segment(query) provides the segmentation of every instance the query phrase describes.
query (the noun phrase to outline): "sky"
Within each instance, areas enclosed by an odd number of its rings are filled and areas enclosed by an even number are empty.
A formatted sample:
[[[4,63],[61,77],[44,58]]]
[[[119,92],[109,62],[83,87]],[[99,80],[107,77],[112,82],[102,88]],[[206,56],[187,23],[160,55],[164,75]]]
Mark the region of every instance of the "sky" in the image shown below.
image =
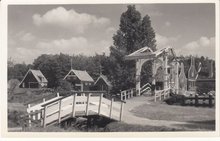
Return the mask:
[[[105,53],[107,56],[110,52],[109,48],[113,43],[112,37],[119,28],[120,15],[127,10],[127,4],[73,4],[71,5],[9,5],[8,10],[8,57],[18,63],[24,62],[28,64],[33,62],[40,54],[57,54],[62,53],[72,55],[82,54],[88,56]],[[214,59],[215,57],[215,5],[207,3],[206,4],[198,3],[196,4],[136,4],[136,9],[141,12],[141,16],[149,15],[151,20],[152,26],[156,33],[157,49],[163,48],[169,46],[173,47],[177,55],[195,55],[208,57]]]

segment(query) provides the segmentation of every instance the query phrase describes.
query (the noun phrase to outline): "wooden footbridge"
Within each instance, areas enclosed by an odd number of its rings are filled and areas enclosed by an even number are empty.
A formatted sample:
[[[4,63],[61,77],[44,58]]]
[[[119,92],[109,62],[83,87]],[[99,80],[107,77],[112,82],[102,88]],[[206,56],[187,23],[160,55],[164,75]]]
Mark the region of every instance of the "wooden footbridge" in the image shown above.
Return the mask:
[[[117,121],[121,121],[123,118],[123,108],[124,102],[120,100],[121,101],[114,101],[113,97],[111,100],[110,100],[103,97],[104,92],[93,92],[89,91],[87,92],[73,92],[73,94],[69,96],[63,97],[58,95],[54,98],[43,102],[33,106],[29,106],[27,110],[28,114],[28,126],[30,126],[34,123],[37,123],[44,127],[55,124],[58,124],[67,119],[74,117],[86,117],[92,115],[98,115],[106,117]]]

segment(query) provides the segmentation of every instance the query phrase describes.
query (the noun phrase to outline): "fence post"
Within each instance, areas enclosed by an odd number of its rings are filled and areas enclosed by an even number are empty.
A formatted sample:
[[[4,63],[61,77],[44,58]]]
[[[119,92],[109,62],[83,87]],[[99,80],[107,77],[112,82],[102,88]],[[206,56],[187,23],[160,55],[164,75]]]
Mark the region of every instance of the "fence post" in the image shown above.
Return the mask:
[[[113,104],[114,98],[111,99],[110,114],[109,117],[112,118],[112,114]]]
[[[87,96],[87,100],[86,111],[86,116],[88,116],[89,112],[89,105],[90,101],[89,103],[90,97],[90,92]]]
[[[123,111],[123,107],[124,103],[122,101],[121,103],[120,116],[120,121],[122,121]]]
[[[57,97],[59,97],[59,93],[57,93]]]
[[[214,106],[212,104],[212,97],[213,96],[209,95],[209,107],[210,107]]]
[[[61,103],[62,105],[62,100],[59,100],[59,106],[58,119],[58,123],[62,122],[61,121],[61,105],[62,107]]]
[[[37,122],[38,118],[38,114],[39,110],[37,110],[34,112],[33,119],[34,120],[36,120]]]
[[[99,104],[98,115],[100,115],[101,111],[102,100],[103,94],[103,92],[100,96]]]
[[[127,96],[127,91],[125,91],[124,94],[124,99],[126,102]]]
[[[73,97],[73,102],[72,113],[72,117],[75,117],[75,112],[76,100],[76,94],[74,94]]]
[[[28,116],[28,126],[31,127],[31,114],[30,116],[31,110]],[[28,106],[29,109],[31,107],[29,103]]]
[[[134,89],[133,88],[131,92],[131,96],[132,98],[134,94],[132,93],[134,93]]]
[[[156,103],[157,97],[157,93],[155,91],[154,96],[155,94],[154,100]]]
[[[122,92],[120,92],[121,96],[121,100],[123,100],[123,97]]]
[[[185,104],[185,97],[186,96],[182,95],[182,99],[181,104],[183,107]]]
[[[162,92],[159,93],[160,98],[160,102],[162,99]]]
[[[198,104],[198,95],[196,93],[195,98],[195,105],[197,108]]]
[[[44,107],[44,112],[43,125],[44,129],[46,126],[46,112],[47,106]]]

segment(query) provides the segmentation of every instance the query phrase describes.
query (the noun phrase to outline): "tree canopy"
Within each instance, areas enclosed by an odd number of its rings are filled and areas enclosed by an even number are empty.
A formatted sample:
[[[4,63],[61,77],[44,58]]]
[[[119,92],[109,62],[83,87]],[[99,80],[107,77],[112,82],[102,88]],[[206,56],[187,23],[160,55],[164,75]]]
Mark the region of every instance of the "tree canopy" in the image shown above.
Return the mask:
[[[118,29],[116,34],[114,34],[113,39],[113,46],[111,46],[110,51],[110,57],[112,68],[110,74],[109,74],[112,79],[115,92],[129,88],[134,87],[135,81],[135,62],[133,61],[128,61],[124,60],[125,55],[127,55],[143,47],[147,46],[151,48],[154,52],[156,50],[156,46],[155,33],[151,25],[151,21],[149,15],[145,15],[142,19],[140,12],[136,10],[135,6],[133,5],[129,5],[124,13],[122,13],[120,20],[119,29]],[[142,74],[146,77],[142,77],[142,81],[146,80],[146,82],[148,77],[145,76],[150,76],[151,72],[151,69],[149,69],[151,66],[151,62],[149,62],[143,67]]]

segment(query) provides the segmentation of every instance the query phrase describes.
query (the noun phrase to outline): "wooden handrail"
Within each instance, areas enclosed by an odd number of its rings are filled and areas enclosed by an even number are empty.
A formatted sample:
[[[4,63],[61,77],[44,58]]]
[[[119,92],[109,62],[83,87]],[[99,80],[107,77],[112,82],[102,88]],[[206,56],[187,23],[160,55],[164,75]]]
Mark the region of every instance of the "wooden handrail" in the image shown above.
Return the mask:
[[[151,84],[149,83],[147,83],[140,88],[142,89],[147,86],[151,87]]]
[[[95,93],[95,94],[99,93],[102,94],[106,92],[104,91],[73,91],[72,90],[73,94],[61,97],[52,101],[42,105],[42,107],[44,107],[55,102],[63,99],[68,97],[72,95],[78,94],[82,94],[82,93],[86,94],[90,94]]]
[[[53,100],[49,102],[42,105],[40,106],[44,107],[49,105],[53,103],[63,99],[67,97],[60,97],[58,98]]]
[[[72,93],[83,94],[81,93],[86,94],[95,93],[96,94],[100,94],[104,93],[103,94],[108,92],[106,91],[71,91]]]
[[[52,95],[47,95],[49,96],[46,96],[32,100],[25,103],[23,104],[26,105],[42,100],[41,101],[43,101],[43,99],[50,97]]]

